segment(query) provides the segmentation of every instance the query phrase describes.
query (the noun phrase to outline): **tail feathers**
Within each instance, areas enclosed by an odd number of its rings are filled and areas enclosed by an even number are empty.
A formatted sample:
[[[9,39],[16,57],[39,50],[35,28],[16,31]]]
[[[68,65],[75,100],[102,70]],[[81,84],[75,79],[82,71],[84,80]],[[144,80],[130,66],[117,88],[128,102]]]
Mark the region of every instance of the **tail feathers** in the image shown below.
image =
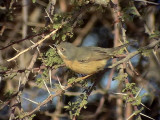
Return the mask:
[[[119,53],[119,49],[120,51],[121,49],[126,47],[135,43],[135,41],[131,42],[125,44],[111,49],[110,54],[112,56],[114,56]]]
[[[120,50],[122,48],[126,47],[135,43],[135,41],[134,41],[127,43],[120,46],[113,48],[116,50]]]

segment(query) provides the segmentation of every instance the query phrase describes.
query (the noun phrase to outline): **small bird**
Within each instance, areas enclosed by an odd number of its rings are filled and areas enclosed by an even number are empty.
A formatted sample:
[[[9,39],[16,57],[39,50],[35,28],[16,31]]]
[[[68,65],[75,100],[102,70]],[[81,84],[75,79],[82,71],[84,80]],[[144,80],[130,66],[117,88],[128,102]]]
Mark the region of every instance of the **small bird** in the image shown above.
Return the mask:
[[[108,60],[116,56],[118,51],[123,48],[131,44],[131,43],[124,44],[124,45],[113,48],[109,48],[93,47],[92,46],[86,47],[77,47],[70,43],[66,42],[62,42],[57,46],[57,50],[59,55],[63,60],[67,67],[76,72],[81,74],[90,75],[95,73],[99,71],[104,69],[106,65]]]

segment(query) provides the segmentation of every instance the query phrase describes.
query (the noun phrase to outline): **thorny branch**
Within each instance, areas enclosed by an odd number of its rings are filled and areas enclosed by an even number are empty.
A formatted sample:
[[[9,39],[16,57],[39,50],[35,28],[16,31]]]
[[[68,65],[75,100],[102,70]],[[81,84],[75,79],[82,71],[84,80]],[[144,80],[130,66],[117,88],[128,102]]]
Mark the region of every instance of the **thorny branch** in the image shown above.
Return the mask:
[[[31,46],[22,51],[12,58],[8,59],[7,61],[9,62],[16,59],[18,57],[22,54],[36,47],[42,43],[47,39],[56,33],[62,26],[62,24],[59,28],[53,31],[49,34],[47,35],[39,41]]]
[[[136,51],[129,54],[123,59],[117,62],[111,66],[109,67],[112,68],[122,63],[127,61],[136,55],[143,52],[145,50],[153,49],[154,47],[160,43],[160,40],[156,41],[154,41],[150,44]],[[40,109],[40,107],[44,105],[50,101],[54,99],[52,98],[56,98],[55,97],[60,95],[64,93],[67,89],[72,87],[75,85],[73,84],[69,84],[63,89],[65,90],[60,90],[56,91],[56,93],[49,96],[48,97],[48,98],[41,103],[32,111],[23,116],[23,118],[24,118],[31,115],[35,112]],[[76,79],[74,83],[77,83],[82,80],[86,79],[86,77],[89,77],[87,76],[85,77],[82,78],[84,79],[78,78]]]
[[[112,68],[117,66],[118,65],[123,63],[129,60],[138,54],[143,52],[144,50],[148,50],[152,49],[159,44],[160,44],[160,39],[156,41],[155,41],[144,47],[143,47],[136,51],[128,54],[126,57],[119,61],[118,61],[114,64],[113,64],[107,68]]]

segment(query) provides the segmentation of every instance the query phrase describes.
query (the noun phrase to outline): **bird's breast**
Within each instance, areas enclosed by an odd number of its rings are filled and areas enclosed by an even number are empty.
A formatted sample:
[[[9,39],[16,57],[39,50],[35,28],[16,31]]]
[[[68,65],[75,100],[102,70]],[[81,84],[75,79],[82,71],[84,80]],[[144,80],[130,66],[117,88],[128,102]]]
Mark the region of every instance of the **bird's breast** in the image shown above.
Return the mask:
[[[106,64],[107,60],[102,59],[104,60],[93,61],[85,62],[80,62],[75,60],[71,61],[66,59],[64,61],[67,67],[76,72],[82,74],[86,74],[86,75],[95,73],[101,70],[103,70]]]

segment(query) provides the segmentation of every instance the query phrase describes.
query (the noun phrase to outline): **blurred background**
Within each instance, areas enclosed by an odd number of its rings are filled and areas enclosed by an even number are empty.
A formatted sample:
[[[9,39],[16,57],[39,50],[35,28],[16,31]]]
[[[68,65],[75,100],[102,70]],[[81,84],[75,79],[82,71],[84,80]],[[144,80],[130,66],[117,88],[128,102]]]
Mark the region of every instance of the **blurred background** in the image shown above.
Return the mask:
[[[0,3],[0,120],[24,119],[43,120],[67,120],[71,119],[90,120],[149,120],[151,119],[160,120],[160,51],[157,46],[152,50],[148,50],[131,58],[128,65],[122,65],[109,69],[105,72],[94,77],[96,84],[94,86],[94,80],[89,79],[75,84],[64,92],[58,92],[63,90],[60,84],[67,86],[68,79],[75,78],[84,76],[67,69],[61,59],[58,55],[54,46],[63,41],[70,42],[77,46],[97,46],[105,48],[110,48],[122,45],[126,42],[136,41],[133,45],[127,47],[125,51],[126,55],[132,52],[136,51],[153,42],[159,40],[160,34],[160,0],[111,0],[24,0],[1,0]],[[27,48],[31,48],[13,60],[8,62],[8,60]],[[56,97],[49,100],[43,105],[41,105],[48,97],[57,93]],[[106,66],[106,67],[120,60],[121,59],[111,59]],[[24,118],[26,112],[30,113],[36,108],[35,116],[30,115]],[[44,38],[45,40],[40,44],[36,44]],[[54,34],[49,34],[55,30],[58,31]],[[36,46],[32,47],[35,43]]]

